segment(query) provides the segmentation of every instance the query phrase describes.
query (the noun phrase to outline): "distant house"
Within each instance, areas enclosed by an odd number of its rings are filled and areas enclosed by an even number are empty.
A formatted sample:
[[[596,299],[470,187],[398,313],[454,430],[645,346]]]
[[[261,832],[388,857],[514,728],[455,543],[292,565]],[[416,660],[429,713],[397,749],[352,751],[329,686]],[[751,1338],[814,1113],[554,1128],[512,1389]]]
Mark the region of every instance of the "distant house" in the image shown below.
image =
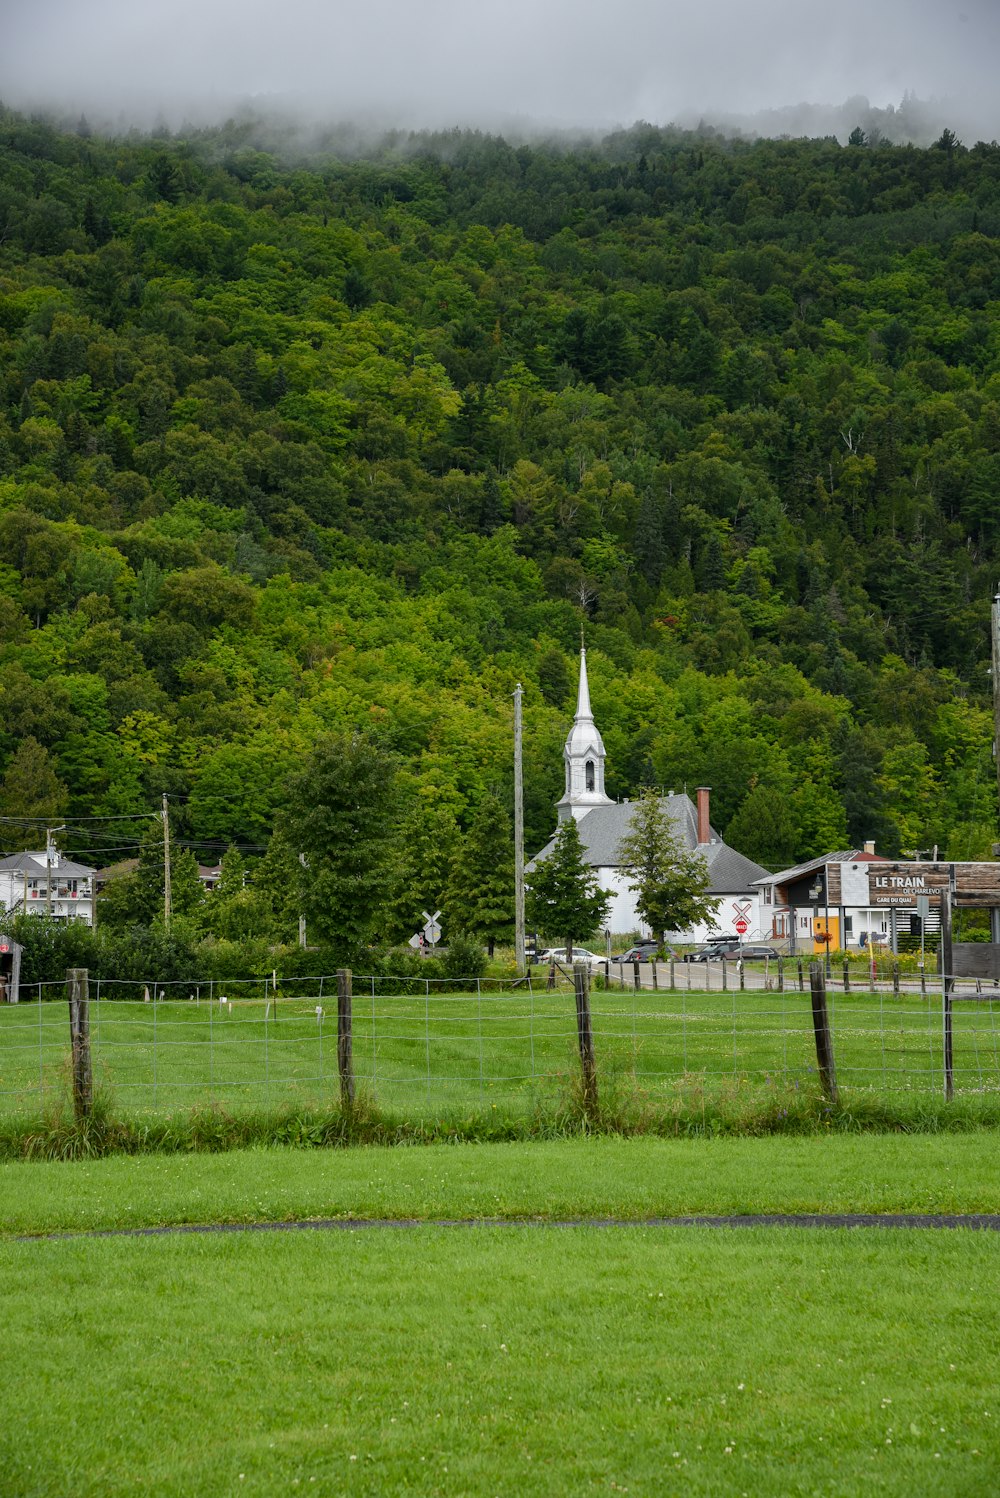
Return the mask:
[[[612,801],[604,791],[605,748],[591,711],[585,649],[581,649],[577,711],[564,748],[565,791],[557,806],[559,822],[575,817],[586,861],[595,869],[600,887],[614,894],[607,927],[614,933],[648,932],[636,911],[635,896],[618,861],[618,848],[629,831],[635,804]],[[698,942],[714,932],[745,936],[749,940],[760,939],[763,920],[761,892],[757,884],[767,870],[726,844],[710,824],[710,788],[697,790],[697,807],[685,793],[663,796],[661,803],[681,844],[703,856],[709,872],[709,893],[721,898],[716,917],[682,932],[670,933],[677,941]],[[549,856],[554,838],[539,851],[532,863]]]
[[[48,917],[58,920],[77,920],[89,925],[93,923],[94,901],[94,869],[74,862],[53,848],[49,850],[19,852],[0,861],[0,908],[9,913]]]

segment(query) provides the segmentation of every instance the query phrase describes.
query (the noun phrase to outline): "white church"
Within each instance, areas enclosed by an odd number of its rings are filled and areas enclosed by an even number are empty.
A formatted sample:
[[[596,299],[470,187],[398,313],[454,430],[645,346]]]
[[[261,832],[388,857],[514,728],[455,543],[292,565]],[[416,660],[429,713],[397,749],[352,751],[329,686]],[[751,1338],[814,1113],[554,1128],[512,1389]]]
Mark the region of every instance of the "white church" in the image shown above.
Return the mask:
[[[576,714],[564,747],[565,791],[557,806],[559,823],[576,818],[585,859],[596,871],[600,887],[614,895],[608,918],[608,929],[617,936],[636,932],[651,935],[638,916],[634,898],[618,859],[618,847],[629,830],[634,806],[627,801],[615,802],[605,794],[605,748],[591,710],[585,648],[581,648],[579,684]],[[755,881],[768,877],[765,869],[727,845],[710,825],[710,789],[698,788],[696,806],[686,794],[672,793],[661,800],[680,842],[703,857],[709,870],[709,892],[720,900],[715,917],[684,932],[668,933],[677,942],[702,942],[709,934],[724,933],[756,941],[762,935],[762,895]],[[554,838],[535,856],[534,863],[549,856]]]

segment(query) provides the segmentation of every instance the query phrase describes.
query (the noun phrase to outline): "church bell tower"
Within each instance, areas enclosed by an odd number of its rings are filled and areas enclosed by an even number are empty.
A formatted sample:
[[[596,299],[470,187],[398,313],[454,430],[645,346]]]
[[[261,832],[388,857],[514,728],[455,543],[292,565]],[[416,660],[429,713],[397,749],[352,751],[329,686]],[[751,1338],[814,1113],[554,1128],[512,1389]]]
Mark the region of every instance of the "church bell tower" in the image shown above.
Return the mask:
[[[578,820],[595,807],[612,804],[604,789],[605,748],[591,711],[585,649],[581,644],[579,685],[576,714],[564,747],[565,793],[557,804],[558,822],[564,822],[572,816]]]

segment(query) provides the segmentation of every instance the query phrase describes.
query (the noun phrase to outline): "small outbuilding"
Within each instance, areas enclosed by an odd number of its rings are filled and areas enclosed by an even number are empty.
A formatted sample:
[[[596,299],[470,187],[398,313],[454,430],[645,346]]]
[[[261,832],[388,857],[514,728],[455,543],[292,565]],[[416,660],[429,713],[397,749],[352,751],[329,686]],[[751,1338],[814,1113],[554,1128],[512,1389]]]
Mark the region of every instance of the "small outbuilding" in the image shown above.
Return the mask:
[[[10,937],[0,933],[0,1003],[18,1004],[19,1000],[19,990],[22,947]]]

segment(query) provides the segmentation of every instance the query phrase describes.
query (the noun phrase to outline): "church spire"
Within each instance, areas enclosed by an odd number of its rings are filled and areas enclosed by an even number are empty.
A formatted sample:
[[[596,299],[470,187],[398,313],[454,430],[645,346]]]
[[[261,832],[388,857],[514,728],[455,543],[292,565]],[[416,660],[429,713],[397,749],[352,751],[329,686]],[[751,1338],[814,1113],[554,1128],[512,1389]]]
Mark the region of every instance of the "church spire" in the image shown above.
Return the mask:
[[[576,722],[583,720],[593,721],[586,664],[586,650],[581,639],[579,682],[576,716]]]
[[[571,816],[579,820],[595,807],[612,803],[604,790],[605,751],[603,741],[594,721],[590,699],[586,660],[586,650],[581,640],[579,681],[576,714],[564,747],[565,794],[557,804],[558,819],[561,823]]]

